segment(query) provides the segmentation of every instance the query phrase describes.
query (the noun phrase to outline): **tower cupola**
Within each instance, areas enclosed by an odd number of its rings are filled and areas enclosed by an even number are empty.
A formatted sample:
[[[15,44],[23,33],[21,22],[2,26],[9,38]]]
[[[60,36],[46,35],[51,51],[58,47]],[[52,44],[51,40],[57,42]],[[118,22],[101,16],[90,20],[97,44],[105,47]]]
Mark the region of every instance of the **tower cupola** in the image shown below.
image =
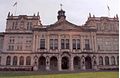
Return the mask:
[[[58,11],[58,17],[57,15],[58,20],[63,19],[65,19],[66,18],[65,13],[65,12],[62,8],[62,4],[60,4],[61,8],[62,9]]]

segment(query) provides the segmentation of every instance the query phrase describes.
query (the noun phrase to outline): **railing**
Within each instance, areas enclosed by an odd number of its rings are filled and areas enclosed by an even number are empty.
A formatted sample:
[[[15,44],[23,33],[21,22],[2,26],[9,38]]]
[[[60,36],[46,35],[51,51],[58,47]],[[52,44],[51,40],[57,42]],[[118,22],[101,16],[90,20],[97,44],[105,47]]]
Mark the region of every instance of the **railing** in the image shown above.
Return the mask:
[[[33,71],[33,67],[31,66],[14,66],[8,65],[10,66],[1,65],[0,67],[0,71]]]
[[[93,50],[92,49],[88,50],[83,49],[85,50],[79,49],[71,49],[73,50],[69,49],[48,49],[50,50],[46,49],[38,49],[37,52],[52,52],[50,53],[54,52],[52,53],[61,52],[71,52],[75,53],[86,52],[93,52]]]

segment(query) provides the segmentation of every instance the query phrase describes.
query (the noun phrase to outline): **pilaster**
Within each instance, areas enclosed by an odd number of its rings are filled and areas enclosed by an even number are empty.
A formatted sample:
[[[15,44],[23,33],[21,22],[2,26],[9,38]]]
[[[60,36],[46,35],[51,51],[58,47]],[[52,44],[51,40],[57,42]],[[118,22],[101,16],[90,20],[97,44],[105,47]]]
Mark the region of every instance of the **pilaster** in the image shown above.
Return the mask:
[[[62,70],[61,67],[61,57],[59,57],[58,60],[58,70],[61,71]]]
[[[71,57],[70,60],[70,70],[73,71],[74,70],[73,61],[73,57]]]

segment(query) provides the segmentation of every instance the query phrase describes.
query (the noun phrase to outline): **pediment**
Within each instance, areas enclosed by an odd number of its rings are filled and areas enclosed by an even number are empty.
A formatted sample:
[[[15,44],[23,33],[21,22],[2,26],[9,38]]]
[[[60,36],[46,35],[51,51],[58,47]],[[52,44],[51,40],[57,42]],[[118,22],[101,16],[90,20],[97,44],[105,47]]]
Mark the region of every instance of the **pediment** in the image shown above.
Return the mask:
[[[69,30],[67,31],[72,30],[79,30],[80,28],[80,27],[69,22],[65,20],[64,21],[58,22],[57,22],[54,24],[50,25],[50,27],[48,27],[48,30],[57,30],[65,31]]]

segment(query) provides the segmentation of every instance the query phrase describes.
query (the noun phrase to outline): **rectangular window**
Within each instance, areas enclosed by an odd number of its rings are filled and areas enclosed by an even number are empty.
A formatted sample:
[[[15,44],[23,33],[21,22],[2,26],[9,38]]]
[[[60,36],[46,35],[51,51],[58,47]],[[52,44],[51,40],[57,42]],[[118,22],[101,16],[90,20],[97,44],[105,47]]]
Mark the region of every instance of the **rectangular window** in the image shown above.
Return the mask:
[[[86,50],[90,50],[89,39],[85,39],[85,48]]]
[[[54,49],[53,44],[53,39],[50,39],[50,49]]]
[[[15,40],[11,38],[9,41],[9,43],[14,44],[14,42]]]
[[[58,39],[55,39],[54,42],[54,49],[58,49]]]
[[[58,49],[58,39],[50,39],[50,49]]]
[[[76,49],[76,40],[74,38],[72,41],[72,45],[73,49]]]
[[[77,39],[77,49],[80,49],[80,39]]]
[[[63,39],[61,39],[61,49],[65,49],[65,40]]]
[[[66,49],[69,49],[69,39],[66,39]]]
[[[40,49],[45,49],[45,39],[40,39]]]
[[[73,39],[72,41],[73,49],[80,49],[80,39]]]
[[[14,50],[14,46],[13,45],[9,45],[8,48],[8,50],[13,51]]]

